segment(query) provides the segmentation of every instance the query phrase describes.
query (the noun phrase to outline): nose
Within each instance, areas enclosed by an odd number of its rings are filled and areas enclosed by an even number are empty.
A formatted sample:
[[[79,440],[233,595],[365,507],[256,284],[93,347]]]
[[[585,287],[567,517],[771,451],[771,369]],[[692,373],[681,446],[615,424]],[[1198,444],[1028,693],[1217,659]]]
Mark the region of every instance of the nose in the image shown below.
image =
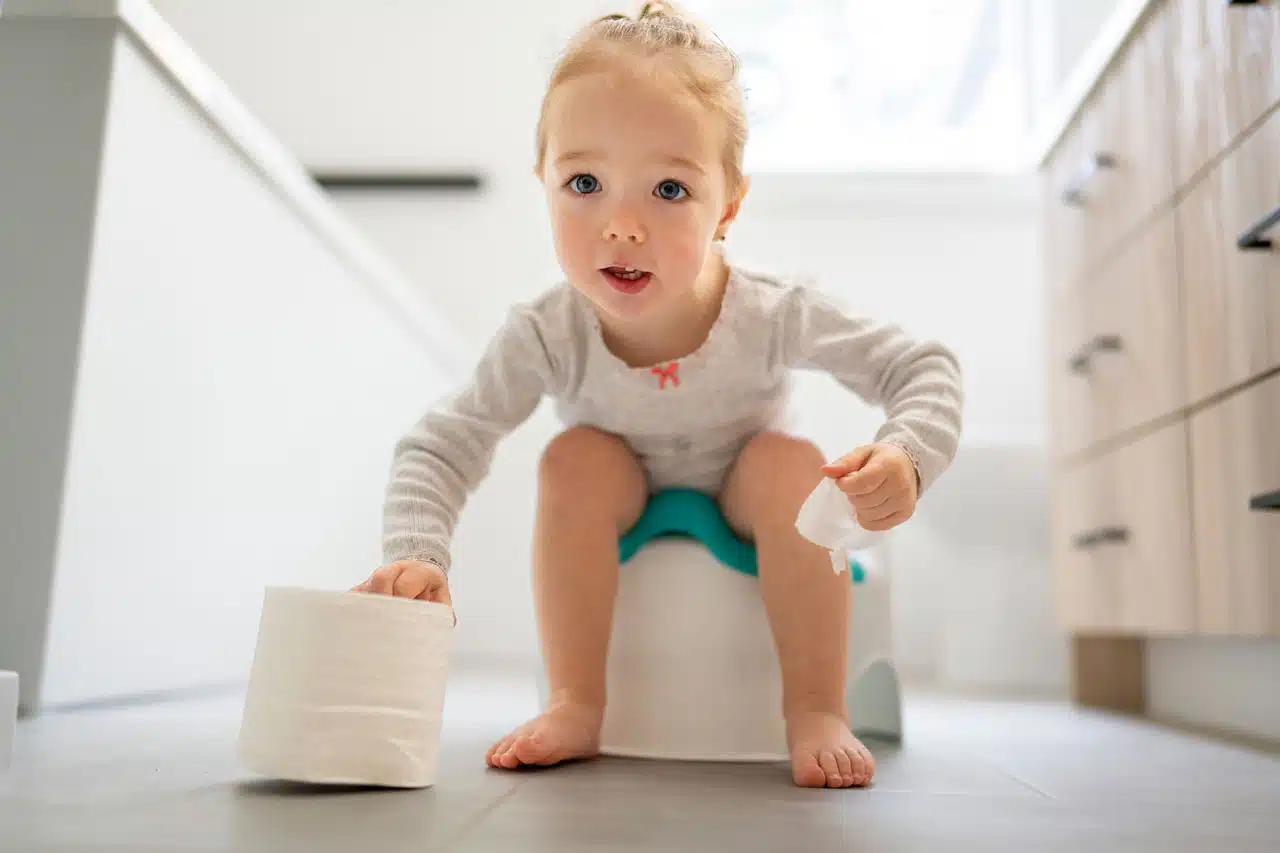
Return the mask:
[[[617,204],[606,221],[603,235],[606,241],[624,241],[643,245],[647,239],[647,230],[642,222],[628,204]]]

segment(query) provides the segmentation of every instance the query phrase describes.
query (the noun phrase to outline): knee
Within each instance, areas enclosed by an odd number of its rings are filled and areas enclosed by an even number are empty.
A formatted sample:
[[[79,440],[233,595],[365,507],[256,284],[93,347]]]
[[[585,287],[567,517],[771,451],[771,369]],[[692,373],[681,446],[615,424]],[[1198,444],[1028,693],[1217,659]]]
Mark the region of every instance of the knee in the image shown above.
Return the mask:
[[[775,432],[763,432],[752,438],[739,455],[733,478],[736,493],[743,509],[757,522],[776,517],[790,519],[807,496],[822,478],[822,467],[826,461],[820,449],[811,441]]]
[[[553,498],[560,496],[579,501],[586,497],[629,487],[641,477],[639,465],[629,447],[618,437],[590,427],[574,427],[556,436],[543,451],[539,467],[539,487],[544,496]]]
[[[769,431],[757,434],[749,441],[740,454],[738,466],[757,475],[767,475],[769,479],[800,480],[816,482],[826,461],[820,449],[811,441],[777,432]]]

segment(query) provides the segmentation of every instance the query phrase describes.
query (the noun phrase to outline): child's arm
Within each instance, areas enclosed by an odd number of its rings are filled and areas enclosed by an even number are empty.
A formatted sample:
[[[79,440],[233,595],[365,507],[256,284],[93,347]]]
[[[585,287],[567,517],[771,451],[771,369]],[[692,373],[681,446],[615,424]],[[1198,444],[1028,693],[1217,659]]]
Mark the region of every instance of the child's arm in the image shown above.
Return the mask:
[[[498,442],[532,415],[552,381],[552,360],[543,334],[529,308],[515,309],[504,326],[491,341],[466,385],[437,404],[397,443],[384,508],[383,558],[387,565],[402,560],[419,560],[434,563],[446,572],[450,567],[450,543],[459,515],[470,495],[488,473]]]
[[[797,287],[786,294],[781,327],[782,356],[789,365],[823,370],[871,404],[883,407],[887,420],[877,432],[874,441],[900,446],[915,465],[921,495],[947,469],[957,450],[962,427],[963,391],[959,364],[953,353],[939,342],[914,339],[898,326],[850,314],[832,298],[813,289]]]

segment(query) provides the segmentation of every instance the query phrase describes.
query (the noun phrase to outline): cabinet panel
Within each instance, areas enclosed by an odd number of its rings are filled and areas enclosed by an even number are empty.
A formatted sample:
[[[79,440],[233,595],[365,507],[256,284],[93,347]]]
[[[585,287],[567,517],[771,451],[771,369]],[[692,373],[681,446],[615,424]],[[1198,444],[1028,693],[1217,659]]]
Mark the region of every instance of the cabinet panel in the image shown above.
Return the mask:
[[[1176,165],[1175,179],[1179,187],[1188,183],[1194,174],[1235,140],[1280,99],[1280,0],[1261,0],[1251,3],[1230,3],[1224,0],[1170,0],[1172,31],[1171,77],[1173,82]]]
[[[1280,111],[1275,114],[1202,179],[1176,210],[1184,311],[1188,393],[1196,401],[1248,380],[1280,364],[1280,223],[1276,223],[1258,242],[1270,241],[1270,245],[1239,246],[1240,239],[1280,211]]]
[[[1251,508],[1251,502],[1280,505],[1280,377],[1273,377],[1232,396],[1221,403],[1196,414],[1191,421],[1191,435],[1196,557],[1201,631],[1205,633],[1258,636],[1280,636],[1280,510],[1280,506],[1271,509]]]

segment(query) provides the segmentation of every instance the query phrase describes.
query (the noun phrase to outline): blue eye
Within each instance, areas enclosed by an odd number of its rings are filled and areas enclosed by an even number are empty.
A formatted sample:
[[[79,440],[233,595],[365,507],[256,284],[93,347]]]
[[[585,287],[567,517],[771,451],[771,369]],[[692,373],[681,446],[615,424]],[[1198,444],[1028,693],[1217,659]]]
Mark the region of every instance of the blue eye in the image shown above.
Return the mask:
[[[599,190],[600,184],[598,180],[593,176],[589,174],[580,174],[573,177],[569,183],[570,187],[576,192],[580,194],[591,194]]]
[[[661,198],[668,201],[677,201],[688,195],[688,193],[684,186],[673,180],[664,180],[655,188],[655,193]]]

